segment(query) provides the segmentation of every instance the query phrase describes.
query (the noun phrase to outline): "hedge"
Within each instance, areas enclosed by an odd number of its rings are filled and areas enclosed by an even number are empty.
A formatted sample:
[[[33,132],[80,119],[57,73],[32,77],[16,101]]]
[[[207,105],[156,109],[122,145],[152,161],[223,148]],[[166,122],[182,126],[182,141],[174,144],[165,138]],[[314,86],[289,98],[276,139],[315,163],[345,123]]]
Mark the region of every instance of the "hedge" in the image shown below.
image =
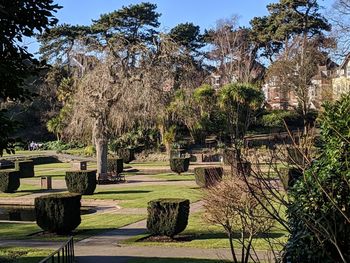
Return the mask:
[[[113,173],[118,174],[122,172],[123,172],[123,159],[119,158],[111,158],[107,160],[107,172],[109,173]]]
[[[34,177],[34,164],[32,160],[26,160],[22,161],[19,161],[15,162],[15,169],[19,171],[20,178],[29,178]]]
[[[170,161],[170,167],[172,171],[178,173],[176,174],[180,174],[184,172],[188,171],[190,162],[190,158],[171,158]]]
[[[123,149],[118,149],[116,152],[119,158],[123,159],[124,164],[125,163],[129,163],[134,160],[135,160],[135,158],[134,149],[126,148],[121,148]]]
[[[96,180],[96,170],[90,170],[92,171],[85,170],[81,170],[83,171],[67,171],[65,177],[66,185],[68,189],[69,192],[75,193],[79,193],[83,195],[92,195],[94,192],[96,188],[97,181]]]
[[[12,170],[0,170],[0,191],[2,192],[9,193],[13,193],[19,188],[20,184],[20,178],[19,171],[10,169]]]
[[[207,187],[215,185],[218,182],[222,180],[223,172],[223,168],[221,167],[199,167],[194,169],[195,179],[197,185],[201,187]]]
[[[54,233],[61,234],[67,234],[72,232],[81,223],[80,210],[81,205],[80,201],[82,196],[79,194],[67,193],[69,194],[56,194],[41,196],[35,198],[35,207],[36,221],[38,226],[44,230]]]
[[[147,228],[149,232],[153,235],[173,237],[183,231],[186,227],[188,223],[188,219],[190,210],[190,201],[187,199],[171,199],[161,199],[153,200],[148,203],[148,209]]]

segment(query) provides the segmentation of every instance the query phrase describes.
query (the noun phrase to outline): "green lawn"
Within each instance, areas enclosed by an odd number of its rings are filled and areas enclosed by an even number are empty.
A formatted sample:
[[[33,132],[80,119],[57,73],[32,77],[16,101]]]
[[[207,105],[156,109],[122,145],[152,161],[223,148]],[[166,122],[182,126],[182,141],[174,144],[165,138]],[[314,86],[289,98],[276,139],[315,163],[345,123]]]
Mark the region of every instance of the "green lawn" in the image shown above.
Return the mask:
[[[41,190],[39,186],[35,185],[21,183],[19,189],[14,193],[4,193],[0,192],[0,198],[11,198],[21,196],[23,196],[43,191],[45,190]]]
[[[4,152],[3,156],[6,157],[12,157],[18,155],[24,155],[28,156],[32,155],[34,156],[38,155],[42,155],[46,153],[48,151],[35,151],[23,150],[19,150],[14,152],[16,153],[14,154],[8,154]]]
[[[35,165],[34,169],[35,173],[35,176],[39,176],[37,177],[43,176],[62,177],[64,177],[66,171],[72,169],[72,163],[50,163],[52,164]],[[92,162],[88,162],[88,169],[96,169],[96,163]]]
[[[128,164],[129,166],[136,167],[154,167],[165,166],[169,166],[169,162],[160,161],[157,161],[153,162],[132,162]]]
[[[179,198],[179,197],[188,199],[192,202],[199,201],[201,194],[199,188],[195,188],[186,186],[180,186],[158,185],[153,185],[151,186],[127,187],[124,188],[104,189],[97,185],[94,195],[88,196],[83,196],[83,198],[90,199],[109,199],[116,200],[120,201],[120,206],[128,208],[146,208],[149,201],[154,199],[163,198]]]
[[[118,214],[96,213],[98,214],[82,215],[82,221],[78,228],[74,232],[74,236],[75,240],[80,240],[105,231],[122,227],[123,226],[134,223],[141,220],[145,218],[145,215],[126,215]],[[0,223],[0,239],[40,239],[61,240],[65,240],[68,238],[65,236],[47,235],[43,236],[37,235],[32,235],[42,231],[37,225],[36,223]]]
[[[152,175],[151,177],[168,181],[194,181],[195,179],[194,175],[191,173],[186,173],[179,175],[178,175],[174,173],[163,173],[165,174],[160,174]]]
[[[143,238],[148,236],[146,235],[142,235],[130,239],[124,242],[127,244],[142,246],[154,246],[177,247],[187,247],[207,249],[212,248],[229,248],[229,243],[226,235],[221,227],[217,226],[211,225],[205,221],[202,217],[202,213],[198,212],[190,215],[189,223],[186,229],[181,235],[192,236],[193,239],[191,241],[181,242],[153,242],[139,241]],[[282,231],[275,230],[268,235],[258,238],[254,241],[255,249],[260,250],[268,250],[270,249],[269,245],[266,240],[267,236],[273,240],[275,244],[280,243],[286,242],[287,238],[287,233]],[[236,247],[240,247],[237,238],[234,242]],[[282,248],[279,245],[278,248]]]
[[[46,249],[28,248],[23,248],[17,247],[15,248],[0,248],[0,262],[5,263],[36,263],[48,256],[54,251]]]

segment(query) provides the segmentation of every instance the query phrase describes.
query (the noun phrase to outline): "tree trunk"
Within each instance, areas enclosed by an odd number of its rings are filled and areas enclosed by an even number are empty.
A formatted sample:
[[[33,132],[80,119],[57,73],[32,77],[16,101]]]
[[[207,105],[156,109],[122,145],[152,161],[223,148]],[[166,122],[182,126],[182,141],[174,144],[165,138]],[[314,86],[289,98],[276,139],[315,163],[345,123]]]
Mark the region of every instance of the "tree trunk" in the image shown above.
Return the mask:
[[[108,146],[107,139],[105,138],[96,138],[95,140],[96,144],[97,164],[97,170],[98,178],[100,178],[102,179],[107,177],[107,162]]]
[[[106,179],[107,175],[107,171],[108,139],[106,127],[106,121],[105,115],[101,115],[96,118],[95,121],[93,132],[93,141],[95,142],[97,159],[97,171],[98,179]]]

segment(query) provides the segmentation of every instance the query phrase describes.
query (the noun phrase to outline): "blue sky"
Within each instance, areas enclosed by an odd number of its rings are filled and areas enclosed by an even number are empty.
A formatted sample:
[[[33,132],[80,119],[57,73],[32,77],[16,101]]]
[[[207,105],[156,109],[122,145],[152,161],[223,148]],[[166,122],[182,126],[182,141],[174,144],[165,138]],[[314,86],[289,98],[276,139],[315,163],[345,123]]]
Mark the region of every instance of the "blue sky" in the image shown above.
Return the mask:
[[[158,5],[157,11],[162,14],[160,19],[161,25],[161,30],[168,30],[180,23],[185,22],[191,22],[200,26],[202,30],[205,28],[210,28],[214,26],[216,21],[223,18],[228,18],[234,15],[239,15],[240,19],[239,21],[240,25],[248,25],[250,20],[256,16],[262,16],[267,14],[266,5],[272,2],[277,2],[277,0],[147,0]],[[143,2],[139,0],[55,0],[60,5],[64,7],[57,12],[57,17],[60,23],[90,25],[92,19],[97,19],[101,14],[110,12],[128,5]],[[39,46],[32,40],[28,40],[26,44],[30,44],[30,51],[35,52]],[[333,0],[320,0],[319,3],[328,8],[332,5]]]

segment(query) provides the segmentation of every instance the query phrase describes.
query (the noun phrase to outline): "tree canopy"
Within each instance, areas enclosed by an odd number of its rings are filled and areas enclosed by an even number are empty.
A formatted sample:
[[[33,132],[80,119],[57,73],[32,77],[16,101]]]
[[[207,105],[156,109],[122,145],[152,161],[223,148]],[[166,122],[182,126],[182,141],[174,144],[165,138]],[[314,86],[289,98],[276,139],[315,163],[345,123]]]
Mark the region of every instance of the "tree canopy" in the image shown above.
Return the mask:
[[[26,48],[23,44],[23,37],[32,37],[35,33],[40,32],[56,24],[57,20],[54,16],[54,12],[60,7],[51,0],[36,1],[34,0],[27,0],[7,1],[3,0],[0,4],[0,31],[2,32],[0,36],[0,78],[2,82],[0,90],[0,102],[20,100],[21,101],[30,98],[31,92],[25,88],[24,83],[25,79],[32,75],[37,73],[38,68],[40,64]],[[0,123],[0,155],[4,149],[9,150],[9,136],[13,135],[14,127],[14,123],[7,119],[4,111],[0,111],[0,117],[2,120]]]

